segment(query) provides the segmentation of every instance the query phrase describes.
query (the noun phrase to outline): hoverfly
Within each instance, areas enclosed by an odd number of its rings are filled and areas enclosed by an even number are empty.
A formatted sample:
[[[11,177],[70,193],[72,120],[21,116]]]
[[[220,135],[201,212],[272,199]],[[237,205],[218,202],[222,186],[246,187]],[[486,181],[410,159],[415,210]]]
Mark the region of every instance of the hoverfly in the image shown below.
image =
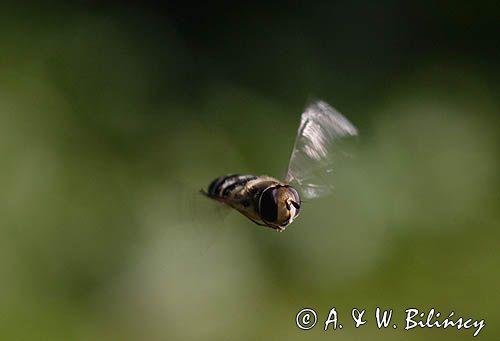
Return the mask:
[[[202,193],[237,210],[258,225],[267,226],[281,232],[298,217],[301,207],[301,197],[297,189],[301,190],[301,195],[306,198],[316,198],[330,192],[332,188],[328,176],[333,170],[332,166],[339,151],[335,147],[340,138],[357,135],[357,129],[343,116],[324,101],[315,101],[307,106],[301,116],[300,124],[284,181],[267,176],[242,175],[234,174],[221,176],[212,181],[205,193],[202,189]]]

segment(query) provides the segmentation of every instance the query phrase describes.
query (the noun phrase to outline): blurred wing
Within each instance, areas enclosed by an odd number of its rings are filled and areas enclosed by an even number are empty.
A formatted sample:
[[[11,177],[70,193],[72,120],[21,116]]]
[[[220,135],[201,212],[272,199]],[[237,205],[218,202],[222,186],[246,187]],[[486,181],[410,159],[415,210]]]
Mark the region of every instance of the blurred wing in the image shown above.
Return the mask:
[[[340,140],[345,137],[357,135],[357,129],[344,117],[327,103],[322,101],[316,101],[307,106],[304,112],[301,116],[301,120],[288,168],[287,175],[285,181],[293,183],[302,191],[302,195],[306,198],[315,198],[329,193],[332,188],[331,176],[335,162],[342,153],[338,146]]]

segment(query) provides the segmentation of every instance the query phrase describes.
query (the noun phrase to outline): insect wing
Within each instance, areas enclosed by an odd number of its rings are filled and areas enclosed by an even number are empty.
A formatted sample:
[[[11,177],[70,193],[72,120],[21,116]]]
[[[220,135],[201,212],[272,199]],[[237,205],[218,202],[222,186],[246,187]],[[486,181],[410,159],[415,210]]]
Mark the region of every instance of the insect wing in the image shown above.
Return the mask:
[[[289,163],[287,174],[285,180],[293,184],[299,188],[305,198],[315,198],[329,193],[333,189],[332,185],[331,176],[337,161],[344,154],[339,147],[340,142],[343,138],[357,135],[357,129],[343,116],[328,104],[323,101],[316,101],[307,106],[301,116],[301,120],[291,157]]]

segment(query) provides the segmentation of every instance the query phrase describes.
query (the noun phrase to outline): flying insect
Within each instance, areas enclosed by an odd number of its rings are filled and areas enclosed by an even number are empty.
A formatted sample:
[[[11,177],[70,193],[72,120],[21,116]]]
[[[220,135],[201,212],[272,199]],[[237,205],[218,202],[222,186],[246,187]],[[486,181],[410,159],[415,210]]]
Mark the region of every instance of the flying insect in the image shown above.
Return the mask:
[[[261,176],[232,174],[220,176],[211,182],[206,191],[202,190],[203,194],[235,209],[258,225],[267,226],[281,233],[297,218],[301,210],[301,196],[307,199],[313,199],[330,193],[333,187],[330,180],[333,167],[341,151],[337,147],[339,140],[346,137],[355,136],[359,133],[354,125],[327,103],[320,100],[308,104],[301,116],[300,124],[295,140],[286,175],[282,181],[266,175]]]

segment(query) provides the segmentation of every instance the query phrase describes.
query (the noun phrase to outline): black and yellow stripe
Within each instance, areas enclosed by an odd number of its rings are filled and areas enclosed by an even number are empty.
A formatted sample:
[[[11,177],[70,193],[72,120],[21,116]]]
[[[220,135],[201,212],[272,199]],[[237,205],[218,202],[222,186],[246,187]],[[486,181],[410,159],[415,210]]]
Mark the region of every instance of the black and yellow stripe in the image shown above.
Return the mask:
[[[243,175],[234,174],[230,175],[225,175],[220,177],[216,179],[209,185],[208,190],[208,196],[215,198],[225,198],[229,196],[233,191],[239,191],[243,187],[250,181],[255,179],[258,177],[251,175]]]

